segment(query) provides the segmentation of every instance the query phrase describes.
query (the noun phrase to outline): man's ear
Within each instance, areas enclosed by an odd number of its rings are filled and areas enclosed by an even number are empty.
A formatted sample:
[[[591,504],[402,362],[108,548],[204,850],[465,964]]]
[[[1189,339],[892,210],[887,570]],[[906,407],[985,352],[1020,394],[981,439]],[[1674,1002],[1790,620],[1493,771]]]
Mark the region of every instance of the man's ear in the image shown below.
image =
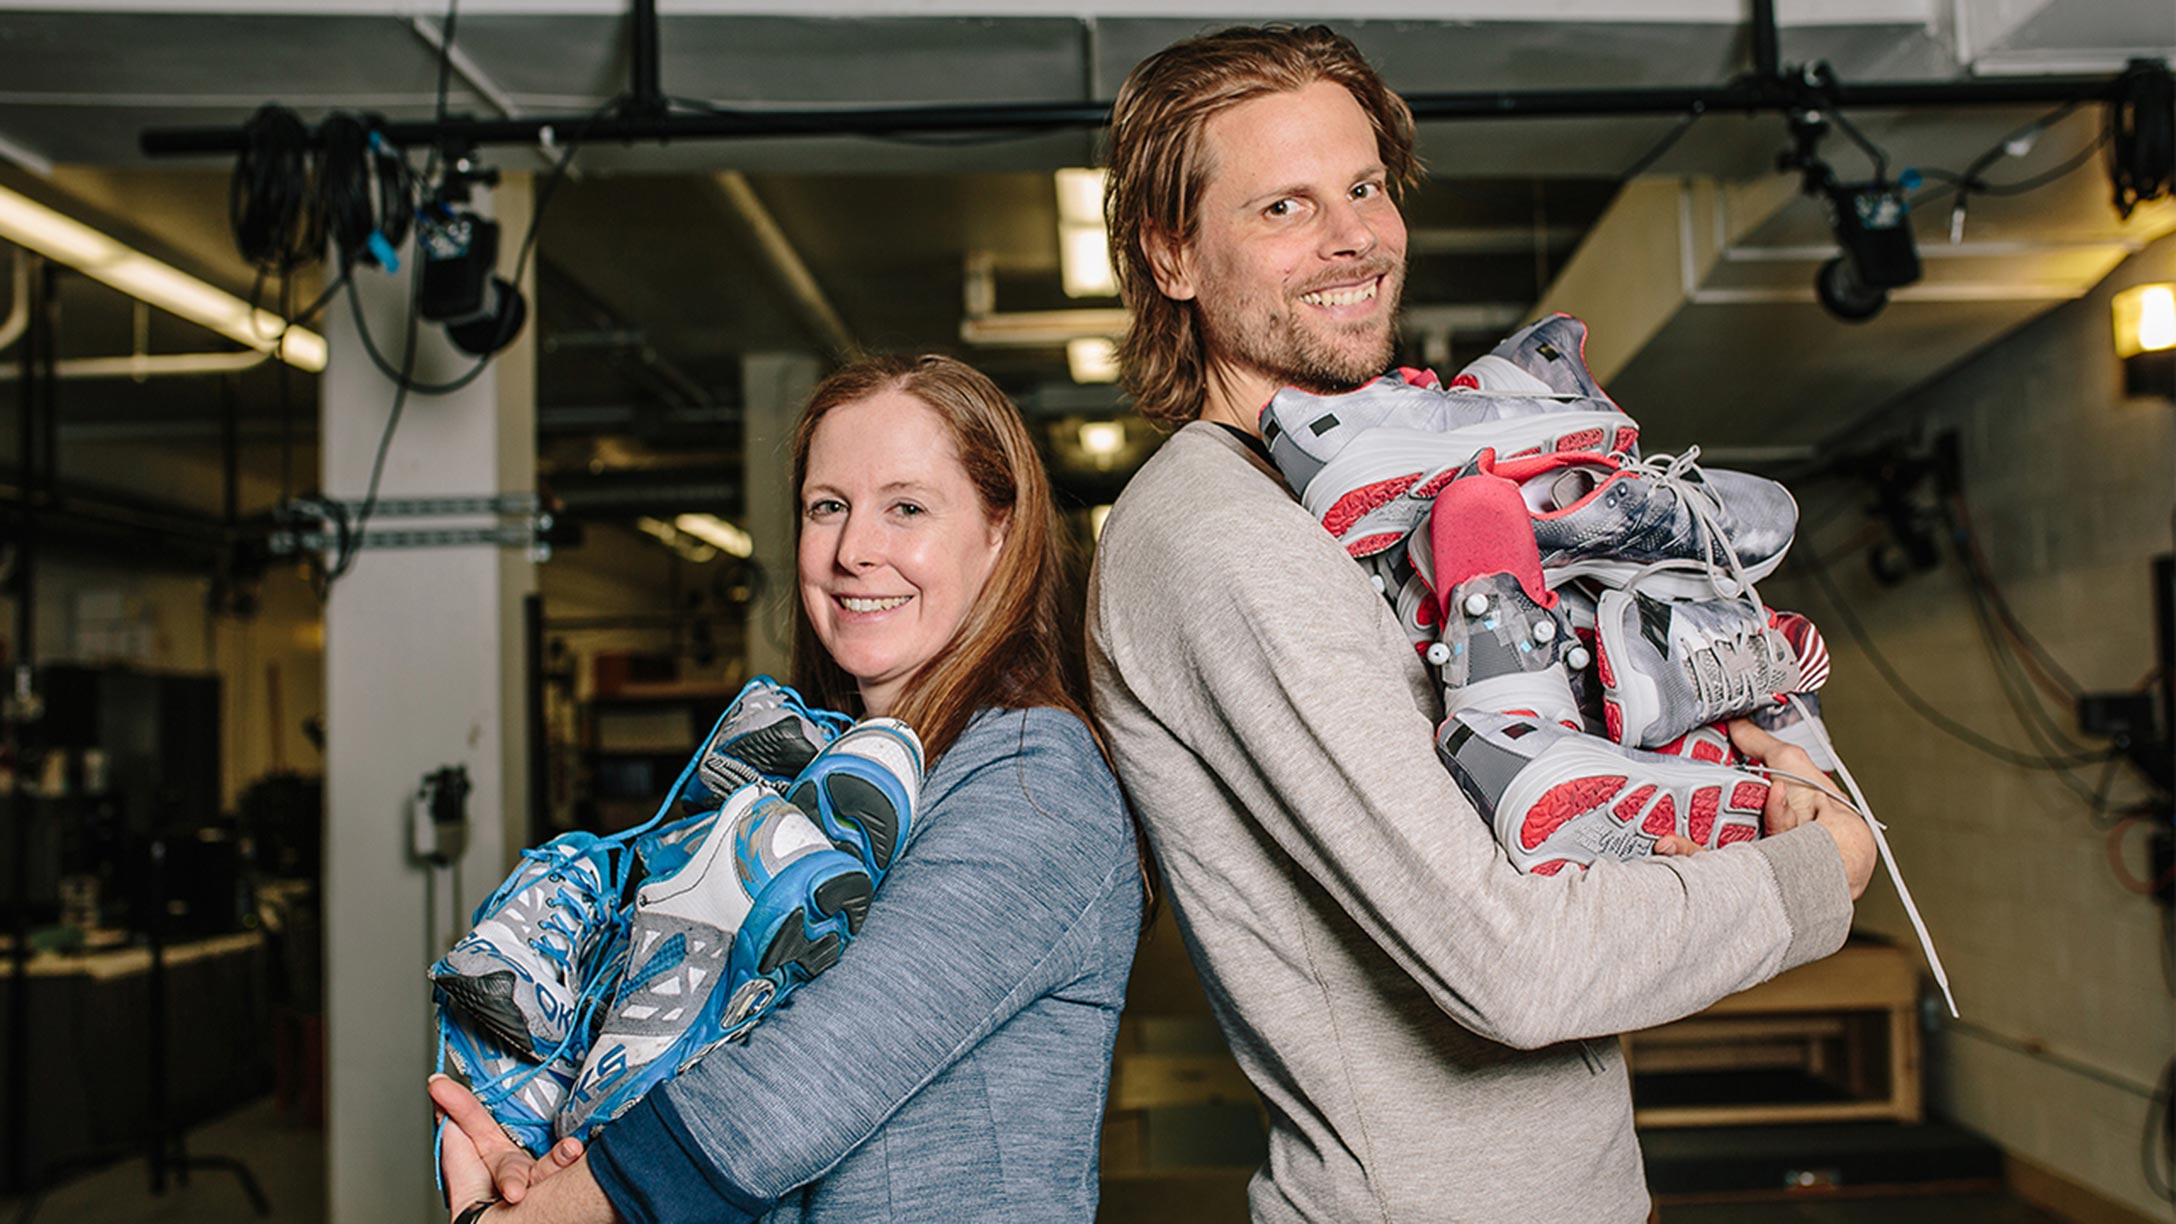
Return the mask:
[[[1184,244],[1153,225],[1143,227],[1140,239],[1142,249],[1160,292],[1167,298],[1177,301],[1192,301],[1197,295],[1191,271],[1190,253]]]

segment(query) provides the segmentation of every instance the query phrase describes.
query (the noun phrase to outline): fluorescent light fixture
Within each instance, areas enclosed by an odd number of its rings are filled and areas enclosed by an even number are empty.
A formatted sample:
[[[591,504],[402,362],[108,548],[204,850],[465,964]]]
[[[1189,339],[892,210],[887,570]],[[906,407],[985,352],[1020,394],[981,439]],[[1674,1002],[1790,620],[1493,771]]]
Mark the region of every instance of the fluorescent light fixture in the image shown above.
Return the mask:
[[[652,517],[637,517],[636,525],[639,530],[656,538],[685,560],[698,565],[714,560],[719,552],[715,547],[679,530],[675,525]]]
[[[271,312],[252,308],[238,297],[138,251],[93,228],[11,190],[0,188],[0,236],[145,302],[220,333],[259,352],[270,353],[305,371],[318,372],[326,365],[326,345],[321,335],[300,327],[286,328],[284,344],[279,343],[284,321]]]
[[[1066,344],[1067,359],[1071,378],[1077,383],[1111,383],[1118,380],[1119,368],[1115,342],[1105,336],[1069,339]]]
[[[1119,291],[1109,257],[1107,234],[1100,225],[1090,226],[1060,226],[1061,276],[1065,293],[1070,297],[1114,297]]]
[[[1082,423],[1078,429],[1078,438],[1082,450],[1091,456],[1106,457],[1115,455],[1124,449],[1126,442],[1126,431],[1123,423],[1114,421],[1093,421]]]
[[[2119,356],[2127,359],[2141,354],[2176,349],[2176,285],[2159,283],[2135,286],[2119,293],[2113,299],[2115,342]]]
[[[753,554],[753,539],[744,529],[708,513],[690,513],[677,516],[672,525],[679,531],[735,557],[748,558]]]
[[[1106,171],[1098,168],[1063,168],[1055,171],[1058,205],[1061,223],[1102,226]]]
[[[1105,297],[1117,295],[1118,288],[1109,257],[1108,240],[1101,211],[1105,174],[1101,169],[1066,168],[1055,172],[1058,209],[1061,274],[1065,293],[1071,297]]]

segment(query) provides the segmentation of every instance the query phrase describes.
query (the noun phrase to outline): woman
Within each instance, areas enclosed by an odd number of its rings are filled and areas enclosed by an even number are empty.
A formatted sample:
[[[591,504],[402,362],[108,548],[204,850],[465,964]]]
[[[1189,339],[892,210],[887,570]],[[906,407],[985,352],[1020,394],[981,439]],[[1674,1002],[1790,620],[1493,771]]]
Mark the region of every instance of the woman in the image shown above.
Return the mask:
[[[1018,413],[987,378],[952,358],[879,358],[858,362],[818,386],[794,436],[798,588],[795,683],[813,704],[906,720],[923,738],[931,763],[913,836],[847,956],[736,1044],[720,1047],[600,1132],[587,1154],[569,1139],[534,1163],[504,1138],[476,1100],[451,1080],[433,1079],[430,1094],[450,1118],[442,1165],[455,1214],[498,1191],[506,1200],[479,1213],[490,1221],[741,1219],[1092,1219],[1097,1198],[1096,1151],[1116,1024],[1142,911],[1141,870],[1124,804],[1063,668],[1065,638],[1058,526],[1046,476]]]

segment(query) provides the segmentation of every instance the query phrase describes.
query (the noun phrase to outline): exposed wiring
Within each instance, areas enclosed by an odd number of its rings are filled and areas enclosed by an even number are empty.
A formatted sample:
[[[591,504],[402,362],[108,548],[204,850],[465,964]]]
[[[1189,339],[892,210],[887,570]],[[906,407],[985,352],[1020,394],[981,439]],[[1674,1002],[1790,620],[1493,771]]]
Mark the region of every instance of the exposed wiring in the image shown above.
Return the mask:
[[[2115,750],[2079,754],[2060,758],[2024,752],[2000,743],[1943,713],[1911,688],[1872,639],[1841,592],[1820,553],[1808,539],[1800,538],[1794,551],[1805,557],[1821,591],[1883,680],[1913,712],[1950,737],[1990,757],[2024,769],[2058,770],[2106,761]]]

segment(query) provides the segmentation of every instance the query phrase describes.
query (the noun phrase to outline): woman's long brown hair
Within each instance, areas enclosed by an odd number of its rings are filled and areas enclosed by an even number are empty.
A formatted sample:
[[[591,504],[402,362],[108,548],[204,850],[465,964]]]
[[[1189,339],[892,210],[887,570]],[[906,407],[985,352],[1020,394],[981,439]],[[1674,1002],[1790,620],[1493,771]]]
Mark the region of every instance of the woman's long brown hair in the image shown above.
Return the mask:
[[[1004,539],[986,584],[952,640],[908,679],[893,714],[915,728],[931,761],[943,755],[978,709],[1050,706],[1071,712],[1092,726],[1078,687],[1078,669],[1069,667],[1064,544],[1047,475],[1019,412],[988,377],[957,359],[936,355],[914,357],[885,355],[861,359],[831,375],[815,388],[792,437],[796,556],[804,521],[798,501],[806,476],[811,440],[820,421],[833,410],[894,389],[926,405],[943,420],[987,519],[1005,524]],[[794,684],[810,701],[825,708],[859,712],[858,687],[825,650],[804,605],[795,600]]]

